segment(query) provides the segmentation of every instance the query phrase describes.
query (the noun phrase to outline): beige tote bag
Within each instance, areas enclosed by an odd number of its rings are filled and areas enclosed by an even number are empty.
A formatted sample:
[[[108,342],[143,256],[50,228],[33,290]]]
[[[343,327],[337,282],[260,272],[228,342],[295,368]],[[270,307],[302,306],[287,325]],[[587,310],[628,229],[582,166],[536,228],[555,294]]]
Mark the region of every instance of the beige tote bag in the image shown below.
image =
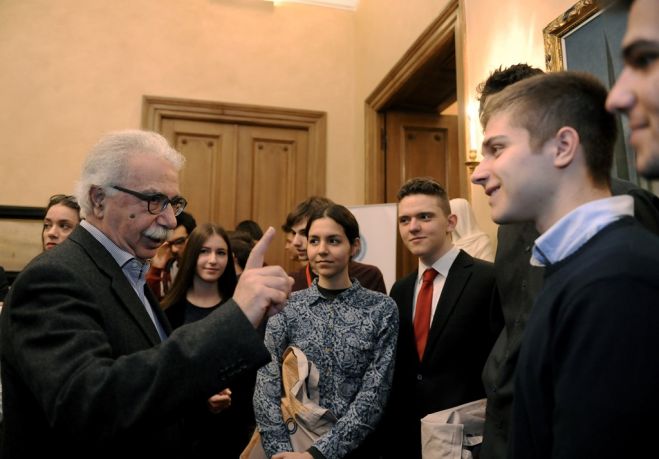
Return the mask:
[[[290,346],[284,351],[282,369],[283,395],[281,402],[282,417],[288,429],[292,446],[294,452],[303,452],[313,445],[316,440],[330,430],[337,419],[330,411],[320,406],[318,389],[319,373],[315,365],[307,359],[305,354],[298,348]],[[250,442],[241,455],[239,459],[267,459],[258,430],[252,436]]]
[[[470,448],[481,443],[483,438],[483,429],[485,416],[486,398],[430,414],[421,419],[422,459],[472,459]]]

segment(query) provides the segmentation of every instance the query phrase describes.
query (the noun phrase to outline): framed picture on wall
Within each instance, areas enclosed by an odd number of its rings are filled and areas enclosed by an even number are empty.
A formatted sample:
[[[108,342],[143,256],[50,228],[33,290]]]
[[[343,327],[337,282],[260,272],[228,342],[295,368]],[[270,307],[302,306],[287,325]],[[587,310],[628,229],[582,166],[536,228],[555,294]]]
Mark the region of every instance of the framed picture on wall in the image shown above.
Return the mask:
[[[546,67],[548,71],[574,70],[587,72],[593,74],[609,88],[613,86],[624,65],[620,50],[620,45],[626,29],[627,12],[622,9],[603,9],[596,0],[579,0],[571,7],[548,24],[543,30]],[[629,130],[626,118],[617,115],[619,133],[614,153],[613,175],[640,185],[651,190],[650,184],[638,177],[635,167],[635,154],[628,142]]]
[[[0,206],[0,265],[6,270],[10,283],[31,259],[42,251],[42,236],[43,220],[45,213],[45,208],[39,207]]]

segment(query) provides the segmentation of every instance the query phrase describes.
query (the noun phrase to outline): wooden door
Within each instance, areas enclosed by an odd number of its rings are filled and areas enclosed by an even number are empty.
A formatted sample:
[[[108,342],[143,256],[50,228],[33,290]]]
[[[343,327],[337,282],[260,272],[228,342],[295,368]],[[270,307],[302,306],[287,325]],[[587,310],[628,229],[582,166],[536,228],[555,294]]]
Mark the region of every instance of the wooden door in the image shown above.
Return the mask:
[[[385,115],[386,149],[385,172],[385,190],[387,202],[397,202],[396,197],[399,189],[406,180],[419,176],[430,176],[439,182],[447,191],[449,198],[458,197],[460,193],[460,170],[457,121],[456,116],[388,111]],[[397,245],[397,279],[418,268],[418,259],[410,254],[399,238]]]
[[[189,200],[188,210],[199,223],[213,222],[231,231],[240,220],[251,219],[259,223],[263,229],[272,226],[279,230],[287,215],[297,203],[307,196],[307,156],[308,132],[303,129],[280,127],[262,127],[210,121],[175,119],[162,119],[162,133],[186,158],[186,165],[181,173],[180,182],[181,194]],[[288,260],[284,251],[284,235],[279,231],[266,257],[267,264],[279,264],[289,271],[295,269]]]
[[[186,157],[186,163],[179,176],[181,193],[188,201],[187,212],[194,216],[198,223],[214,222],[228,229],[234,229],[236,183],[237,143],[237,125],[175,119],[164,119],[162,125],[162,133],[178,151]]]
[[[285,236],[280,229],[287,215],[297,203],[307,197],[307,156],[308,134],[306,130],[297,129],[251,126],[240,126],[238,132],[238,146],[239,158],[237,167],[236,222],[246,219],[252,219],[258,222],[264,229],[269,226],[275,227],[278,231],[272,245],[276,250],[269,250],[268,263],[281,265],[289,272],[299,268],[291,263],[284,250]]]

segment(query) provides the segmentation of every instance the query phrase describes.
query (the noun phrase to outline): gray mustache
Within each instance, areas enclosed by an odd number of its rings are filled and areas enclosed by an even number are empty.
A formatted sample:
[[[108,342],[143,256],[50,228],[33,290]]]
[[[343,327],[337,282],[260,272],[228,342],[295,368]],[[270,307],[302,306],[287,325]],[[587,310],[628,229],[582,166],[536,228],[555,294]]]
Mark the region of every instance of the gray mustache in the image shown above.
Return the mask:
[[[171,231],[164,227],[157,225],[146,229],[143,234],[147,237],[156,240],[165,241],[168,237]]]

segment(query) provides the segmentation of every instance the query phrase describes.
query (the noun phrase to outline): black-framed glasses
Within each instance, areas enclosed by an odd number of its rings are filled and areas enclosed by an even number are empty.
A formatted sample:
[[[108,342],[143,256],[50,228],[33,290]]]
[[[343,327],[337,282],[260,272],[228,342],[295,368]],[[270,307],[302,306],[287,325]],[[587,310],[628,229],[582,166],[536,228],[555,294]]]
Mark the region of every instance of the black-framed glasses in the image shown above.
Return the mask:
[[[149,212],[154,215],[157,215],[163,212],[169,203],[171,205],[175,215],[176,216],[180,215],[187,205],[187,200],[180,196],[176,196],[170,199],[165,195],[161,193],[157,193],[147,194],[124,188],[116,185],[110,186],[115,189],[132,195],[142,200],[147,202],[147,208]]]

